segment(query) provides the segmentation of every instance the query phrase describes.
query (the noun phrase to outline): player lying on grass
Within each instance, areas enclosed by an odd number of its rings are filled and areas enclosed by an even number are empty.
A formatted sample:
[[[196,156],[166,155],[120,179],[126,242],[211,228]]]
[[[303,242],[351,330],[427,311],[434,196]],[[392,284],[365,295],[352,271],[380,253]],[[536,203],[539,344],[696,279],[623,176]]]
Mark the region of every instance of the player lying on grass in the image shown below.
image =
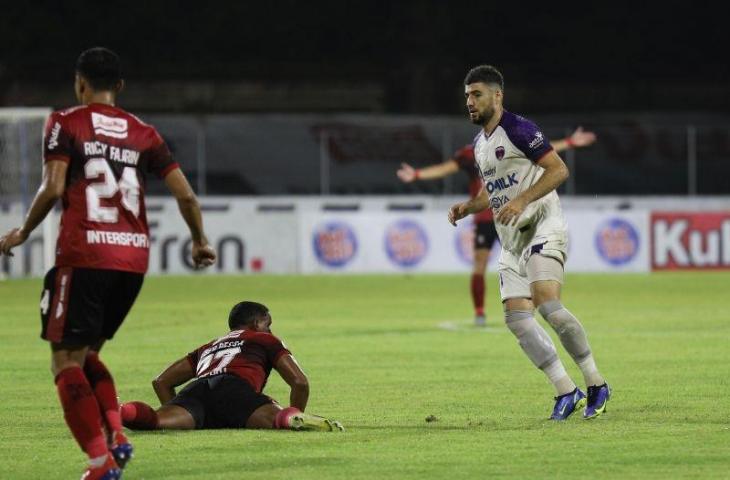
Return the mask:
[[[152,383],[161,405],[157,410],[142,402],[130,402],[120,406],[123,425],[133,430],[240,428],[339,431],[345,430],[340,423],[321,417],[304,413],[309,398],[309,386],[307,378],[290,352],[278,338],[271,334],[272,319],[267,307],[259,303],[244,301],[234,306],[229,315],[229,333],[200,347],[166,368]],[[289,408],[283,408],[275,401],[261,392],[273,367],[291,388]],[[176,395],[174,388],[196,378]]]

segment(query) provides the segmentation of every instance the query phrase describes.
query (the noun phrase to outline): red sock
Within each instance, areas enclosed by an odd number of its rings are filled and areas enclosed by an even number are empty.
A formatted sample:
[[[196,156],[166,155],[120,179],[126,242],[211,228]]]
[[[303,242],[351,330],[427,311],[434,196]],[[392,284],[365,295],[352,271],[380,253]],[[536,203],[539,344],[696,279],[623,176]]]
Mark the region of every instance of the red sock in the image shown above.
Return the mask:
[[[121,419],[124,425],[129,428],[135,430],[153,430],[158,428],[158,417],[156,411],[151,407],[145,403],[137,401],[122,404],[120,409],[121,413]]]
[[[100,359],[97,352],[89,352],[86,357],[84,368],[84,372],[90,384],[106,423],[112,435],[112,441],[116,443],[126,443],[127,440],[122,431],[122,425],[116,391],[112,376],[104,364]]]
[[[95,458],[108,454],[106,439],[102,429],[99,407],[87,379],[79,366],[65,368],[56,376],[55,381],[60,400],[64,411],[65,420],[77,442],[90,458]]]
[[[298,408],[294,407],[287,407],[287,408],[280,410],[276,415],[274,422],[274,429],[289,429],[291,417],[296,414],[301,412]]]
[[[484,310],[485,283],[483,274],[479,274],[473,273],[471,277],[471,292],[474,308],[477,315],[484,315]]]

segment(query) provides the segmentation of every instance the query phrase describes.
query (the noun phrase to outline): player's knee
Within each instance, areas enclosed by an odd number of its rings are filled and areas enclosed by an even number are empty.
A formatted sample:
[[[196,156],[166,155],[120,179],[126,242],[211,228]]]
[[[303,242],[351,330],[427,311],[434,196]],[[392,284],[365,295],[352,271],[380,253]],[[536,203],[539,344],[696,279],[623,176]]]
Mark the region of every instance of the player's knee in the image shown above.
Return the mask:
[[[514,310],[506,312],[506,322],[508,327],[516,337],[520,346],[536,367],[542,369],[549,365],[557,359],[557,352],[550,338],[544,330],[538,324],[533,315],[532,311],[525,311]]]
[[[542,303],[538,306],[538,310],[542,316],[558,333],[565,328],[569,326],[569,321],[566,316],[560,314],[565,310],[562,304],[559,300],[551,300]]]
[[[577,320],[562,304],[559,300],[553,300],[542,303],[538,308],[538,310],[543,317],[559,334],[564,333],[569,333],[580,328],[579,322]]]
[[[74,359],[67,358],[65,359],[53,359],[51,363],[51,374],[55,377],[61,372],[67,369],[72,368],[83,368],[83,364]]]
[[[532,328],[535,321],[532,312],[527,310],[509,310],[505,312],[505,321],[507,326],[514,335],[519,338],[523,336]]]
[[[503,310],[505,314],[505,322],[507,319],[507,313],[511,311],[527,311],[531,312],[534,310],[534,306],[532,302],[529,298],[510,298],[503,301]]]
[[[473,273],[479,274],[483,274],[486,270],[489,258],[489,250],[485,249],[477,249],[475,251],[473,267]]]
[[[547,302],[560,301],[560,284],[556,281],[549,281],[537,281],[530,284],[530,290],[534,304],[539,306]]]
[[[549,321],[548,317],[554,313],[559,311],[564,308],[560,300],[550,300],[541,303],[538,307],[538,310],[543,317],[544,318]]]
[[[88,379],[92,384],[99,381],[111,379],[111,374],[101,360],[96,352],[89,352],[86,357],[84,365],[84,371]]]

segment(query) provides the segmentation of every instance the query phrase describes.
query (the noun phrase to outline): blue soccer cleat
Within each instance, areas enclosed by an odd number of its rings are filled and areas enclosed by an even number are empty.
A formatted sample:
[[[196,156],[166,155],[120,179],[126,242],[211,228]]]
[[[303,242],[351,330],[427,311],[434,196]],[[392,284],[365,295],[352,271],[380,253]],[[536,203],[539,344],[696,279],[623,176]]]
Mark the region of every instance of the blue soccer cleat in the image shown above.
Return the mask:
[[[555,398],[556,402],[551,416],[550,417],[551,420],[565,420],[577,409],[584,407],[586,404],[586,396],[577,386],[572,392],[556,397]]]
[[[122,472],[116,463],[112,455],[107,455],[105,463],[99,467],[93,467],[89,466],[82,476],[80,480],[121,480]]]
[[[121,443],[112,448],[111,452],[116,462],[121,469],[124,469],[127,463],[132,459],[133,455],[133,446],[129,443]]]
[[[588,391],[587,404],[584,413],[584,419],[592,419],[597,417],[604,413],[606,410],[607,403],[611,395],[611,390],[608,384],[604,383],[603,385],[597,386],[589,386],[587,390]]]

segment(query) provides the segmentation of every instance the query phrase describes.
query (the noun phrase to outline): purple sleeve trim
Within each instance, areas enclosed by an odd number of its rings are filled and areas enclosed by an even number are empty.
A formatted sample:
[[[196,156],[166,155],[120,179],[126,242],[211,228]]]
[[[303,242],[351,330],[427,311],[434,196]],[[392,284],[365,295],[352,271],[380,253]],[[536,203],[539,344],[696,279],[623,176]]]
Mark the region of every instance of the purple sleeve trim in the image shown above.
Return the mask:
[[[548,139],[542,132],[536,124],[520,116],[505,111],[500,123],[507,134],[510,140],[518,149],[524,153],[527,158],[534,162],[536,162],[546,154],[550,152],[552,148]]]

